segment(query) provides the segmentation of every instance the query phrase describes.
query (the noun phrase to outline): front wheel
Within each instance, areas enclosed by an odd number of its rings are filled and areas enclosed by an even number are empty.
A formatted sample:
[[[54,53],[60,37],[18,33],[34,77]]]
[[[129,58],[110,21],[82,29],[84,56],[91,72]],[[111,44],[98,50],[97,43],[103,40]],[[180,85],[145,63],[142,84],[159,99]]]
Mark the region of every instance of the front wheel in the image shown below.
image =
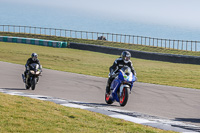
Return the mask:
[[[128,88],[126,87],[124,87],[122,93],[120,97],[120,102],[119,100],[120,106],[125,106],[128,100]]]
[[[29,85],[25,84],[26,89],[29,89],[31,87]]]
[[[107,104],[112,104],[113,102],[111,98],[109,93],[105,93],[105,100]]]
[[[35,87],[37,82],[37,78],[33,78],[32,81],[31,89],[34,90],[35,90]]]

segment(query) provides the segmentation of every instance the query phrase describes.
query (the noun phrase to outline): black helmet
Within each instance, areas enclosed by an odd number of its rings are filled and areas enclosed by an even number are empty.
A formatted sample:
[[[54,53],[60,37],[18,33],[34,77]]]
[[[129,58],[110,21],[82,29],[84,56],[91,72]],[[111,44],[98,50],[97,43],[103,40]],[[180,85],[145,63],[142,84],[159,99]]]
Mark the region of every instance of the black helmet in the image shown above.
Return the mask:
[[[32,53],[31,56],[33,61],[36,61],[38,56],[37,53]]]
[[[127,63],[129,62],[131,56],[130,52],[126,51],[123,51],[121,54],[121,56],[124,62]]]

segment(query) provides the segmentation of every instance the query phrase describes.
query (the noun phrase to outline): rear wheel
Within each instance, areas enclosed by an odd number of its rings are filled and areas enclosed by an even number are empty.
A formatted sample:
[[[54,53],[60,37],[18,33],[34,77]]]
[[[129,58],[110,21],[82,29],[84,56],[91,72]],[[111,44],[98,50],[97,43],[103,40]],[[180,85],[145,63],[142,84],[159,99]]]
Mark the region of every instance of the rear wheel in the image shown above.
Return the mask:
[[[119,101],[120,105],[121,106],[125,106],[128,100],[128,88],[126,87],[124,87],[120,98],[120,103]]]

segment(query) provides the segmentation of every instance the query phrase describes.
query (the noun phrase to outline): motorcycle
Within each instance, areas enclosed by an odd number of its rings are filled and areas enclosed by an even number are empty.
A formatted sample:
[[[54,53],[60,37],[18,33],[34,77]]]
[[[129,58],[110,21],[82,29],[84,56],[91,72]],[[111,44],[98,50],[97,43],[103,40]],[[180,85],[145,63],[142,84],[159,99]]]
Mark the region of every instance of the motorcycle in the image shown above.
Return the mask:
[[[129,67],[125,66],[126,67],[121,68],[117,74],[116,73],[116,77],[112,82],[110,87],[110,91],[109,93],[105,93],[105,100],[107,104],[111,104],[116,101],[119,102],[120,106],[125,106],[128,100],[129,94],[129,92],[131,92],[133,85],[133,84],[136,80],[136,78]]]
[[[39,68],[39,64],[35,63],[30,64],[30,67],[26,68],[29,70],[27,74],[27,77],[25,77],[25,82],[26,80],[25,85],[26,89],[30,89],[30,86],[32,90],[35,90],[35,87],[39,80],[39,76],[41,76],[42,69],[41,71],[42,67],[41,65]],[[22,74],[22,78],[24,79],[24,74]]]

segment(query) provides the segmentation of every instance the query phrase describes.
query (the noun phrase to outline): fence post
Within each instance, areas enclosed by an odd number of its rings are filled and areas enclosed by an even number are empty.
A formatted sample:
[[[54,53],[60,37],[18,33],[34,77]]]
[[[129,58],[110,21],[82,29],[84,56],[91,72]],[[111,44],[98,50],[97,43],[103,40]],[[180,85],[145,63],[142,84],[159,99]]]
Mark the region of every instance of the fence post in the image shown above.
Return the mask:
[[[178,50],[179,48],[179,41],[178,39],[177,48]]]
[[[149,36],[149,47],[151,43],[151,38]]]
[[[126,34],[124,37],[124,43],[126,43]]]
[[[142,46],[142,41],[143,37],[141,35],[141,44]]]
[[[157,48],[158,46],[158,40],[159,42],[158,38],[156,38],[157,42]]]
[[[154,39],[156,38],[153,38],[153,48],[154,46]]]
[[[197,51],[197,41],[195,41],[195,51]]]
[[[112,35],[112,43],[113,41],[113,33]]]
[[[191,52],[193,47],[192,44],[192,40],[191,42]]]
[[[133,37],[133,45],[134,43],[134,35]]]
[[[186,41],[186,52],[188,49],[188,41]]]

